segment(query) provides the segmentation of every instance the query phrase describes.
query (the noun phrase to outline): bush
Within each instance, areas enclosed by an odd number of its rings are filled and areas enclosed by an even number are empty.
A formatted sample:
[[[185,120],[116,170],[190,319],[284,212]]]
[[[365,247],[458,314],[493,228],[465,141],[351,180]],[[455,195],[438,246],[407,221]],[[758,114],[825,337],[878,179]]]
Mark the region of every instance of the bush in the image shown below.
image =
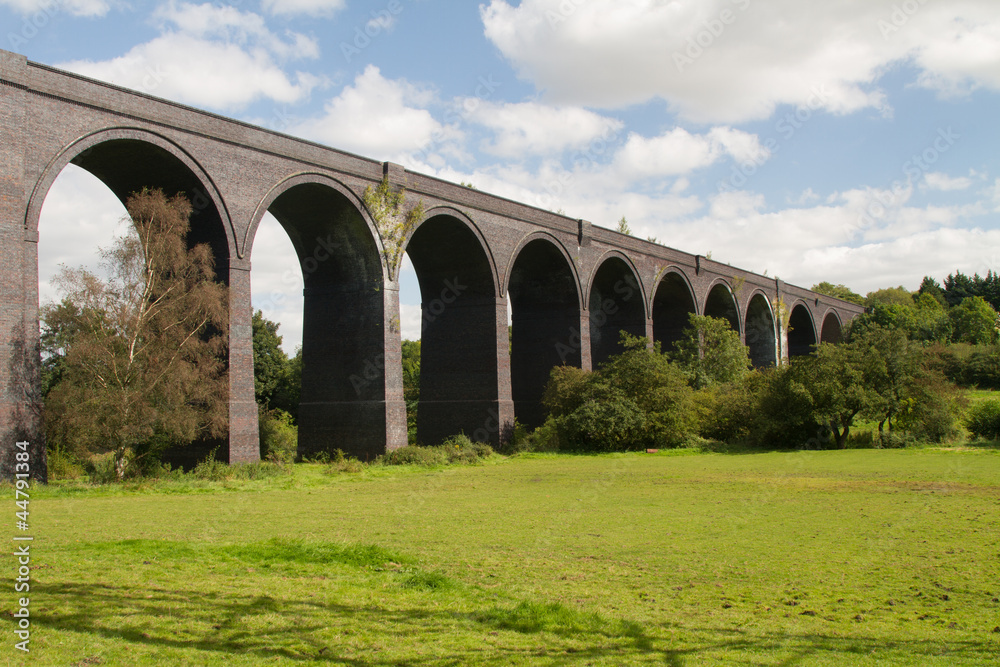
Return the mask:
[[[994,440],[1000,439],[1000,400],[985,400],[974,405],[969,411],[966,421],[966,426],[974,438]]]
[[[923,372],[912,379],[906,389],[907,397],[906,408],[897,420],[897,425],[912,438],[924,441],[939,442],[954,439],[960,433],[957,424],[959,415],[965,406],[965,400],[960,391],[943,376],[938,373]]]
[[[54,448],[47,451],[47,469],[50,480],[73,480],[81,478],[85,473],[84,467],[71,455],[60,448]]]
[[[297,428],[291,415],[283,410],[277,408],[268,410],[259,408],[259,434],[261,459],[280,464],[289,463],[294,460],[297,448]]]
[[[472,441],[462,433],[444,441],[440,446],[447,456],[449,463],[459,463],[472,464],[488,458],[494,454],[494,450],[488,444]]]
[[[448,461],[447,457],[440,447],[427,447],[415,445],[409,445],[390,451],[375,460],[382,465],[410,465],[429,466],[444,465]]]
[[[560,429],[560,440],[565,434],[565,441],[572,444],[573,448],[585,451],[624,451],[645,448],[647,419],[645,414],[634,401],[618,392],[610,392],[601,400],[590,399],[571,413],[559,419]]]

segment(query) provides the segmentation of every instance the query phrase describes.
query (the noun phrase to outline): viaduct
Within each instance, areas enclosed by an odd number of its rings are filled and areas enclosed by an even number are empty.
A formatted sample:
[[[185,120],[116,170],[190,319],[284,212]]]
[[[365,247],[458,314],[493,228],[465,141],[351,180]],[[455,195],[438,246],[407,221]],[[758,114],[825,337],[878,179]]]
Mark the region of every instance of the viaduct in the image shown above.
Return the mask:
[[[16,440],[31,442],[35,475],[44,478],[44,448],[40,426],[37,243],[58,230],[39,230],[39,215],[49,187],[70,162],[97,176],[121,199],[146,186],[186,194],[193,200],[192,237],[211,246],[219,278],[229,286],[229,461],[250,461],[259,457],[252,354],[250,273],[256,231],[264,213],[270,211],[288,233],[299,257],[304,280],[303,371],[299,423],[300,453],[341,448],[364,459],[406,444],[406,417],[402,391],[398,258],[405,250],[417,273],[423,302],[421,387],[418,438],[427,445],[459,431],[496,444],[515,419],[532,426],[541,421],[540,397],[551,366],[564,363],[592,369],[616,351],[620,329],[672,345],[692,312],[726,318],[749,347],[753,363],[764,367],[807,352],[816,341],[838,341],[842,325],[862,310],[853,304],[567,217],[257,127],[27,61],[23,56],[0,50],[0,427],[3,470],[11,471]],[[379,232],[379,220],[363,200],[364,190],[385,180],[406,192],[407,205],[421,203],[420,215],[395,235]]]

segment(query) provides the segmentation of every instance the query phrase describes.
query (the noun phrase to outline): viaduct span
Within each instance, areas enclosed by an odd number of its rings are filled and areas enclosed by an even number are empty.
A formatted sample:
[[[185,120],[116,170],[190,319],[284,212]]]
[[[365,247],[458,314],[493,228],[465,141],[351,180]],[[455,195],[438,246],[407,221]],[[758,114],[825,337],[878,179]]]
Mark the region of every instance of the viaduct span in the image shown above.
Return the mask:
[[[185,193],[194,201],[191,236],[213,248],[218,275],[230,288],[229,359],[230,462],[259,458],[253,378],[250,271],[257,227],[269,210],[288,233],[299,257],[304,280],[303,371],[300,416],[300,452],[339,448],[365,458],[406,444],[406,417],[402,391],[397,254],[405,249],[416,271],[423,301],[421,389],[418,438],[427,445],[459,431],[496,444],[515,418],[531,426],[543,419],[539,401],[550,367],[563,363],[592,368],[615,352],[620,329],[672,345],[692,312],[726,318],[749,346],[754,365],[766,366],[809,351],[816,341],[838,341],[842,325],[862,310],[855,305],[707,259],[423,175],[27,61],[23,56],[0,50],[0,430],[5,471],[17,440],[28,439],[36,449],[34,461],[45,461],[40,431],[37,243],[58,230],[38,229],[40,210],[51,184],[70,162],[97,176],[122,200],[144,186]],[[409,203],[423,202],[423,215],[399,241],[384,240],[361,194],[384,179],[405,189]],[[512,314],[512,331],[508,339],[508,307]]]

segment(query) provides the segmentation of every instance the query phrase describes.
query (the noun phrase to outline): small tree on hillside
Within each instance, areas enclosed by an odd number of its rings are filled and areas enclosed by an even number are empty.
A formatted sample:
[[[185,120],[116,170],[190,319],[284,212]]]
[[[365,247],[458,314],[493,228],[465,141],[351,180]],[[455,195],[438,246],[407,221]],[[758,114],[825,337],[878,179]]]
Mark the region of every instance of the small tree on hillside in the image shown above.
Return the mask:
[[[70,434],[85,451],[95,453],[113,451],[119,479],[125,476],[132,455],[148,453],[167,445],[188,443],[200,437],[222,437],[227,431],[227,382],[225,360],[228,322],[226,290],[215,281],[212,253],[206,244],[188,248],[186,241],[192,207],[183,196],[168,198],[160,191],[145,190],[130,197],[126,205],[132,223],[129,231],[101,254],[108,280],[82,269],[63,268],[55,282],[65,296],[61,304],[43,307],[42,315],[48,325],[59,317],[73,333],[62,362],[61,381],[48,393],[46,424]]]

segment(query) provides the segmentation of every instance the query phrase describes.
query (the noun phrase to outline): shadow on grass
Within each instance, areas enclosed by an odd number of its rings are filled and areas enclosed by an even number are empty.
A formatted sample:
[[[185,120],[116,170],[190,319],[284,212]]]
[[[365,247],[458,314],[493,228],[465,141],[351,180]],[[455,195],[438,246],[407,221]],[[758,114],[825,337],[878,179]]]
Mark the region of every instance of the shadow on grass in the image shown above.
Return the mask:
[[[949,656],[949,660],[987,663],[995,657],[996,646],[972,641],[889,640],[871,637],[847,637],[813,634],[750,633],[739,630],[653,626],[644,627],[629,621],[610,620],[554,604],[523,602],[512,607],[492,606],[468,613],[433,606],[356,604],[190,590],[77,583],[37,583],[32,590],[46,605],[32,619],[39,627],[92,636],[113,643],[126,642],[138,661],[144,648],[165,660],[173,650],[187,652],[186,659],[223,662],[229,654],[261,659],[350,665],[449,664],[505,665],[523,662],[535,665],[564,665],[603,661],[613,664],[657,663],[677,666],[700,663],[710,657],[731,663],[743,657],[771,653],[788,666],[821,654],[848,662],[853,654],[914,659]],[[191,656],[192,651],[215,655]],[[660,634],[668,629],[672,639]]]

